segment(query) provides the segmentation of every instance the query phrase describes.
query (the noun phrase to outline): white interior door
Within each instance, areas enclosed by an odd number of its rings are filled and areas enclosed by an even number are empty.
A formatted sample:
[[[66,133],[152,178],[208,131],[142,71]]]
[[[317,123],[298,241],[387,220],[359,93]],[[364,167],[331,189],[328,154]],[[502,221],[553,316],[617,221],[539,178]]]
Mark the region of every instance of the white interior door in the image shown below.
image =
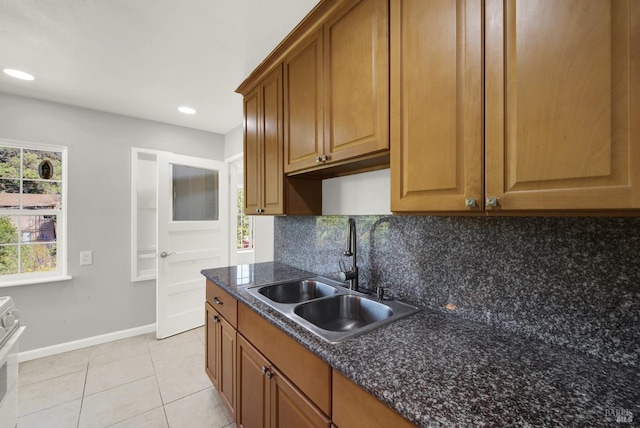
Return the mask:
[[[229,190],[227,165],[223,162],[165,153],[158,153],[158,203],[157,242],[158,260],[156,304],[156,336],[160,339],[203,325],[204,321],[205,280],[200,271],[204,269],[229,265],[229,237],[228,200]]]

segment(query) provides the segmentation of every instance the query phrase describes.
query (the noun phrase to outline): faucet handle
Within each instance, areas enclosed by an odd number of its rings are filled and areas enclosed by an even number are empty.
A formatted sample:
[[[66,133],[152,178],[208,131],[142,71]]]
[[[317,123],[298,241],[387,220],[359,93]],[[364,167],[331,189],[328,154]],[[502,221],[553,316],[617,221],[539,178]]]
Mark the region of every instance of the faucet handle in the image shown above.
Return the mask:
[[[341,259],[340,258],[339,263],[340,272],[347,272],[347,269],[345,264],[343,260]]]

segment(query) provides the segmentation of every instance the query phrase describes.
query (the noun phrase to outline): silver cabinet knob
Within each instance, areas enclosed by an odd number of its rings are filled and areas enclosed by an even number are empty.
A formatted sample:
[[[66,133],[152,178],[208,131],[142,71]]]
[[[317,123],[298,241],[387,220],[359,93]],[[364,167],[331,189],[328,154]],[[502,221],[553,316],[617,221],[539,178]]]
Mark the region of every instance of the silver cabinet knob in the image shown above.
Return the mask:
[[[465,198],[465,206],[468,208],[473,208],[477,207],[477,203],[475,198]]]
[[[322,162],[326,162],[328,160],[328,156],[326,155],[322,155],[320,159]]]
[[[319,156],[315,158],[315,162],[318,163],[322,162],[321,161],[321,157]]]
[[[489,207],[497,207],[498,205],[498,198],[496,197],[487,197],[486,202],[486,206]]]

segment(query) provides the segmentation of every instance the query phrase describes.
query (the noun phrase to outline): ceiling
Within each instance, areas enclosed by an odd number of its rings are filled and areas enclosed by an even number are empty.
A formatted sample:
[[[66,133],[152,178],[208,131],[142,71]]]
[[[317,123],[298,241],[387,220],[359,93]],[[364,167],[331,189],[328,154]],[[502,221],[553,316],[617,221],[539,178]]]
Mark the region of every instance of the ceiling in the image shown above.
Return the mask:
[[[12,78],[0,72],[0,92],[9,93],[225,134],[242,123],[242,97],[233,91],[319,1],[317,0],[0,0],[0,69],[10,68],[22,70],[35,76],[35,80],[30,82]],[[196,115],[184,115],[176,109],[184,104],[197,110]]]

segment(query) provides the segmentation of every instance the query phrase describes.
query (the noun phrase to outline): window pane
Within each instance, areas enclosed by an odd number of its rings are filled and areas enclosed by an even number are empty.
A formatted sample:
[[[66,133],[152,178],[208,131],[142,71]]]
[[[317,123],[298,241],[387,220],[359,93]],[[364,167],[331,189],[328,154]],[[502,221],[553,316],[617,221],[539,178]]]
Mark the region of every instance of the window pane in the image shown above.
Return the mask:
[[[238,188],[237,193],[237,249],[254,249],[253,240],[253,217],[246,215],[244,211],[244,192],[242,188]]]
[[[39,242],[52,242],[56,241],[56,216],[20,216],[20,228],[19,226],[20,241],[24,243]]]
[[[8,246],[0,246],[0,275],[9,275],[18,273],[18,250],[17,245],[10,245]]]
[[[20,149],[16,148],[6,147],[0,147],[0,178],[20,178]]]
[[[25,149],[23,155],[23,179],[42,179],[61,180],[62,174],[61,175],[62,170],[61,166],[62,154],[58,152]],[[48,165],[43,168],[50,168],[50,173],[44,176],[41,176],[39,169],[42,163],[48,161],[49,161]]]
[[[18,243],[18,217],[0,216],[0,245],[5,244],[13,244]]]
[[[56,182],[34,181],[29,181],[25,180],[23,183],[23,197],[22,204],[24,209],[60,209],[61,205],[61,184]]]
[[[56,255],[57,249],[56,244],[35,244],[31,245],[21,245],[21,273],[40,272],[56,270],[56,265],[57,259]]]
[[[218,197],[219,192],[218,185],[218,171],[209,170],[172,164],[173,178],[173,221],[213,221],[218,220],[219,216]]]
[[[0,179],[0,209],[19,208],[19,200],[20,184],[19,180],[14,180]]]

